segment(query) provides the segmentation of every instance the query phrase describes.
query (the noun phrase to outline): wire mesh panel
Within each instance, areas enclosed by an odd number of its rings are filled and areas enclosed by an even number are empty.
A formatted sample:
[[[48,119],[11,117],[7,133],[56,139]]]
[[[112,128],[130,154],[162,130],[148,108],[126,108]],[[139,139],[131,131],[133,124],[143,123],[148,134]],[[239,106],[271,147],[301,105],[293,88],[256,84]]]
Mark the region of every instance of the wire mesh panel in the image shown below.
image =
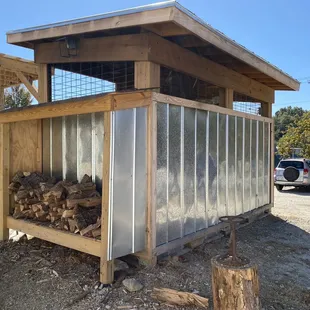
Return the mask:
[[[234,91],[233,105],[233,109],[236,111],[244,112],[245,113],[257,115],[261,115],[261,103],[259,102],[255,99],[251,97]]]
[[[156,181],[157,205],[156,210],[157,246],[169,242],[213,225],[218,224],[220,216],[241,214],[268,203],[269,191],[268,181],[270,165],[270,157],[266,156],[265,150],[270,142],[270,125],[261,121],[254,120],[186,107],[157,103],[157,166]]]
[[[74,63],[53,64],[50,68],[51,74],[51,91],[52,101],[62,100],[110,92],[134,89],[134,62],[126,61],[128,62],[96,62]]]

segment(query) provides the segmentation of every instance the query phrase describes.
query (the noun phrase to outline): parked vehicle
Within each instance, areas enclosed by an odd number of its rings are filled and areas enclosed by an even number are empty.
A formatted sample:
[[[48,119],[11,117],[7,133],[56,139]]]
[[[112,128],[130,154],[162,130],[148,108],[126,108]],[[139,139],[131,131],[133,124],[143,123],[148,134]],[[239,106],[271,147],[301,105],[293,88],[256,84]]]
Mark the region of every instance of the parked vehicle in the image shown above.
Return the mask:
[[[300,158],[300,159],[295,158],[293,159],[285,159],[281,160],[277,166],[274,171],[274,182],[277,190],[281,191],[284,186],[288,186],[303,187],[310,186],[309,172],[310,168],[310,159],[304,159]]]

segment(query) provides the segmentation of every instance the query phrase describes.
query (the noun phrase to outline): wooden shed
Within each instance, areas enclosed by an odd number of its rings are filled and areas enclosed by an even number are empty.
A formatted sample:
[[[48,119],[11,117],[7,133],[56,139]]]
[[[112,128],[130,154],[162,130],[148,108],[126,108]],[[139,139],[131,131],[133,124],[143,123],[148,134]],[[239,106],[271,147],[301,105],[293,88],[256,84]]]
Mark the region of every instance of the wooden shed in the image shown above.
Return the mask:
[[[9,228],[21,231],[42,239],[100,257],[101,283],[113,282],[113,259],[132,253],[153,264],[159,255],[178,249],[197,239],[203,240],[226,228],[225,224],[219,222],[219,216],[242,214],[250,220],[269,211],[273,204],[273,133],[272,108],[275,90],[299,90],[299,82],[210,26],[175,1],[161,3],[42,26],[9,32],[7,36],[8,43],[34,50],[35,64],[0,56],[0,87],[7,87],[17,82],[24,83],[39,103],[25,108],[11,109],[0,112],[1,133],[0,168],[0,238],[7,238]],[[16,171],[38,171],[61,180],[81,180],[84,174],[90,175],[102,193],[101,239],[91,238],[41,225],[34,221],[12,218],[8,186]],[[8,70],[6,77],[14,76],[8,85],[4,81],[2,70]],[[31,82],[38,77],[38,90]]]

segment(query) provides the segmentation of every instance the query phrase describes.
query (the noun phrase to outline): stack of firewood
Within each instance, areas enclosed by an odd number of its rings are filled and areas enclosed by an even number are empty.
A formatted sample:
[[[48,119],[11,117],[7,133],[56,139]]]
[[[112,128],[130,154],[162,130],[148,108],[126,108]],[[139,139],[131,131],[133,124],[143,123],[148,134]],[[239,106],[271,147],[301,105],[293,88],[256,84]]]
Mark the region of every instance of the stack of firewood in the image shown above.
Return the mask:
[[[13,217],[37,220],[43,222],[50,222],[53,227],[90,237],[97,237],[101,235],[101,196],[92,180],[90,176],[84,175],[80,183],[65,180],[57,182],[55,178],[50,178],[38,172],[19,172],[13,177],[12,182],[9,186],[10,193],[14,195],[15,206],[13,212]]]

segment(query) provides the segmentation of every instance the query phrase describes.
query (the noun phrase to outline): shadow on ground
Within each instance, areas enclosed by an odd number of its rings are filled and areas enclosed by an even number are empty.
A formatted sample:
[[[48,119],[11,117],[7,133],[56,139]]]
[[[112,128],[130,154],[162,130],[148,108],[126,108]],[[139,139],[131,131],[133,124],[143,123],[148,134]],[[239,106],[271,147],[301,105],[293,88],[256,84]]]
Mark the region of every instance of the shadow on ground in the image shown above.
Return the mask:
[[[213,256],[227,252],[228,237],[210,243],[206,243],[183,256],[162,262],[153,268],[142,268],[134,270],[134,277],[144,285],[144,289],[136,293],[127,293],[120,284],[101,290],[95,289],[98,277],[99,260],[91,256],[57,246],[35,239],[29,241],[23,240],[13,243],[9,242],[0,244],[0,309],[7,310],[15,310],[28,309],[36,310],[51,309],[55,310],[62,309],[90,310],[113,309],[171,309],[171,307],[159,304],[150,297],[151,290],[155,287],[164,287],[193,292],[199,292],[202,296],[211,297],[211,270],[210,261]],[[261,285],[261,300],[265,310],[310,310],[310,240],[309,233],[277,217],[271,215],[239,230],[237,234],[237,244],[239,253],[249,258],[258,265]]]

